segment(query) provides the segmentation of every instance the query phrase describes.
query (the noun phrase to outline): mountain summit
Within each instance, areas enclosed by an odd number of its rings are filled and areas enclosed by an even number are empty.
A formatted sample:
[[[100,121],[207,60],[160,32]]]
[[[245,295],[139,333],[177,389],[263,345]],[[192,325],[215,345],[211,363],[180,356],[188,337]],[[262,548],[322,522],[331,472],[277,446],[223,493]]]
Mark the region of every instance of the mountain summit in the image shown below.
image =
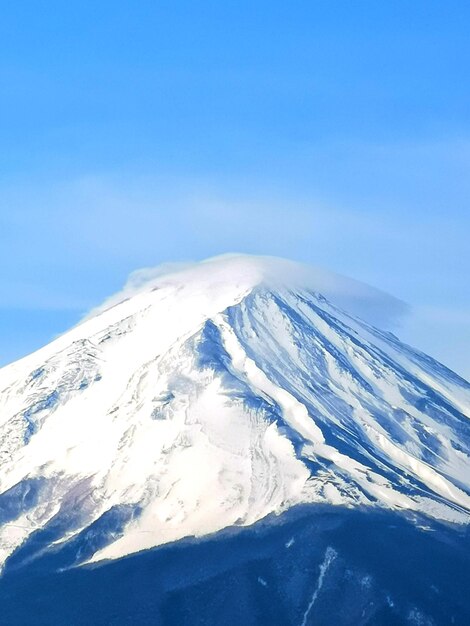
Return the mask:
[[[353,280],[277,259],[226,255],[197,264],[138,272],[123,291],[90,314],[82,323],[37,352],[0,370],[0,563],[19,565],[66,547],[72,555],[69,565],[112,559],[190,536],[203,536],[227,527],[251,525],[272,513],[279,514],[299,504],[316,503],[377,511],[394,510],[460,525],[470,521],[470,385],[440,363],[400,342],[387,328],[404,307],[399,301]]]

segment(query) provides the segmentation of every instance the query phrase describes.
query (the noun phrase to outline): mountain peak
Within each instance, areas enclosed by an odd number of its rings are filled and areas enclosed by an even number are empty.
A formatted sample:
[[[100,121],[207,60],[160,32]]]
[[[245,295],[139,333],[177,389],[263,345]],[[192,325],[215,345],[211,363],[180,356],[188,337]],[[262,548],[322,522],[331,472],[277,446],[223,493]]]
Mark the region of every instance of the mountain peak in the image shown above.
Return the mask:
[[[387,311],[394,299],[350,279],[278,259],[231,255],[193,264],[138,271],[121,291],[75,328],[36,353],[0,371],[0,463],[0,512],[0,560],[21,563],[50,550],[63,550],[64,565],[116,557],[192,535],[203,535],[233,525],[246,525],[299,504],[320,502],[349,507],[384,507],[459,523],[468,521],[470,513],[470,386],[443,366],[361,319],[360,310],[377,315]]]
[[[384,328],[395,327],[407,310],[406,304],[394,297],[364,283],[328,270],[273,256],[259,256],[244,254],[225,254],[196,262],[174,263],[166,263],[153,268],[143,268],[132,273],[123,289],[108,299],[88,315],[87,319],[137,295],[171,287],[181,291],[188,288],[194,294],[215,294],[221,292],[235,301],[252,290],[259,287],[274,291],[286,291],[315,292],[338,306],[372,324]]]

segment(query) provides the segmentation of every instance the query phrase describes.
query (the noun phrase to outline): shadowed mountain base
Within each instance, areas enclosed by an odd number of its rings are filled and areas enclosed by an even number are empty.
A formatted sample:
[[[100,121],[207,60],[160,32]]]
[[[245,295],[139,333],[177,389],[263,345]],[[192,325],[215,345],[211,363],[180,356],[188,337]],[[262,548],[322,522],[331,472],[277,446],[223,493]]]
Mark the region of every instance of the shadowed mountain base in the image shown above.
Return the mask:
[[[200,540],[188,539],[105,564],[58,571],[70,549],[63,549],[37,558],[26,566],[7,568],[0,582],[1,623],[11,625],[117,625],[134,624],[230,626],[281,625],[343,625],[376,624],[462,625],[470,623],[470,596],[467,591],[470,578],[470,538],[468,532],[454,528],[415,519],[411,522],[398,513],[354,510],[324,506],[300,506],[279,517],[271,517],[248,528],[232,528]]]

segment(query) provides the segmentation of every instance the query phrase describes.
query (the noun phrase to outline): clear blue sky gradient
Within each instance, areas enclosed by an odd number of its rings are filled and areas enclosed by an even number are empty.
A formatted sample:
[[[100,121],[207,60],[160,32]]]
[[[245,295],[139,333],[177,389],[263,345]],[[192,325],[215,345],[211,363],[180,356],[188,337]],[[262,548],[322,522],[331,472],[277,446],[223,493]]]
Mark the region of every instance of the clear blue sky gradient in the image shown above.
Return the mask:
[[[167,261],[197,259],[229,251],[279,255],[331,268],[387,290],[414,306],[410,321],[398,334],[470,378],[470,36],[470,5],[467,1],[397,0],[390,2],[344,0],[199,2],[37,0],[2,4],[0,19],[0,365],[32,351],[80,319],[82,314],[120,287],[131,270]]]

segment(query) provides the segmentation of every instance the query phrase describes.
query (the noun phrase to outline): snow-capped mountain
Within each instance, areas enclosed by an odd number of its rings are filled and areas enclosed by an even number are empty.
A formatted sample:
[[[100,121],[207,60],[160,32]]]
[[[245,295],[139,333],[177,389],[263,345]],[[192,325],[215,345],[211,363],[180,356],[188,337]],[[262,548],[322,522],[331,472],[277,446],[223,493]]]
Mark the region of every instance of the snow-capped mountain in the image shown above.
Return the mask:
[[[390,331],[379,330],[381,309],[400,306],[375,290],[345,278],[274,259],[231,256],[148,274],[48,346],[0,371],[0,560],[3,565],[73,545],[75,564],[115,558],[194,535],[201,536],[235,525],[247,526],[304,502],[402,511],[460,525],[470,522],[470,385],[438,362],[400,342]]]

